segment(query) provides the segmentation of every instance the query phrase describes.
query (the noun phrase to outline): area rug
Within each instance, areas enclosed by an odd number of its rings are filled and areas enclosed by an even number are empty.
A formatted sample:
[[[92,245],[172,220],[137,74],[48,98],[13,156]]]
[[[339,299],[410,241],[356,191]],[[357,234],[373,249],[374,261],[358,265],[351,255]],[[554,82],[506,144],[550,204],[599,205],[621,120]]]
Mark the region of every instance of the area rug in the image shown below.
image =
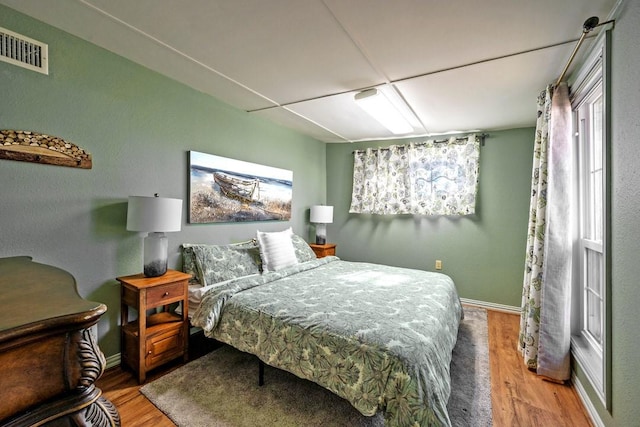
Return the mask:
[[[385,425],[381,413],[371,417],[364,417],[346,401],[312,382],[301,379],[284,371],[266,366],[264,374],[265,384],[261,387],[257,386],[258,364],[256,357],[236,350],[226,345],[181,367],[142,387],[140,391],[177,425],[183,427],[322,426],[349,426],[376,427]],[[448,405],[452,426],[492,426],[486,310],[465,306],[465,316],[460,327],[451,365],[452,392]]]

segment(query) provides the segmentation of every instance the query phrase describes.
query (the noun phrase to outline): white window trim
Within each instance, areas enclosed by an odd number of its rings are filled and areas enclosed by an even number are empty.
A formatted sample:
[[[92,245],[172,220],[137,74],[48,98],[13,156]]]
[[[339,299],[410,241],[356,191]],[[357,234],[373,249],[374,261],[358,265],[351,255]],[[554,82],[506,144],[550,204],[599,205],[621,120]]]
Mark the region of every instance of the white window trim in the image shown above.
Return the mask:
[[[604,182],[603,219],[604,225],[602,242],[580,242],[578,229],[577,228],[574,249],[575,279],[573,299],[579,298],[579,304],[573,303],[571,349],[572,355],[579,365],[607,410],[611,411],[611,298],[609,225],[610,199],[609,155],[610,139],[609,117],[610,109],[608,90],[609,66],[608,54],[610,42],[610,31],[602,31],[587,58],[576,74],[572,90],[572,105],[574,112],[576,143],[578,143],[578,131],[575,111],[592,93],[601,83],[604,106],[603,129],[603,164]],[[602,250],[603,258],[603,293],[602,322],[603,346],[601,347],[591,335],[582,331],[583,320],[584,316],[582,298],[582,280],[584,271],[580,271],[582,264],[580,258],[584,256],[585,247],[591,247],[596,250]],[[577,183],[580,183],[583,175],[581,171],[576,174]],[[579,200],[577,193],[575,199],[577,204]],[[576,165],[580,164],[576,157]]]

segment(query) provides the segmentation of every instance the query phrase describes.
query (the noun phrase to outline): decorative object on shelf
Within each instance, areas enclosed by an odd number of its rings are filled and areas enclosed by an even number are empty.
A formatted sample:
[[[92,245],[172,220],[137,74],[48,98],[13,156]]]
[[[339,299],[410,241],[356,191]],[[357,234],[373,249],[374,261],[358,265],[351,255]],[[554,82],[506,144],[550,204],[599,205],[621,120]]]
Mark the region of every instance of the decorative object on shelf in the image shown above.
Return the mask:
[[[140,196],[130,196],[128,200],[127,223],[127,230],[149,232],[144,241],[144,276],[149,277],[163,276],[167,271],[168,249],[168,240],[164,233],[180,231],[182,215],[182,200],[178,199],[158,197],[157,192],[154,197]]]
[[[326,243],[326,224],[333,222],[333,206],[316,205],[311,207],[310,212],[310,222],[316,224],[316,243],[321,245]]]
[[[58,137],[52,136],[31,131],[15,130],[0,130],[0,159],[14,160],[79,168],[92,169],[92,160],[91,155],[77,145]]]
[[[287,220],[291,219],[292,186],[293,172],[288,170],[192,151],[190,151],[190,198],[189,223],[235,222],[274,220]]]

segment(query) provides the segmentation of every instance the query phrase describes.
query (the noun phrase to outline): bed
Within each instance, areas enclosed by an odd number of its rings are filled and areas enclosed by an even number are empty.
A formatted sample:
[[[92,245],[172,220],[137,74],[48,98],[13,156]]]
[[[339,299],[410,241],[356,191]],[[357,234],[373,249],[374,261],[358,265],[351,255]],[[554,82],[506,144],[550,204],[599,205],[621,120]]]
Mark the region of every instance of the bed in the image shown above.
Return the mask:
[[[372,416],[382,410],[387,426],[450,425],[446,406],[450,393],[449,367],[463,311],[453,281],[444,274],[366,263],[347,262],[333,256],[318,259],[303,239],[286,230],[289,244],[285,244],[289,260],[283,264],[273,261],[273,253],[279,252],[260,239],[233,245],[183,245],[183,270],[194,275],[191,323],[204,330],[205,335],[257,356],[263,362],[319,384],[348,401],[365,416]],[[296,261],[290,260],[292,250]]]

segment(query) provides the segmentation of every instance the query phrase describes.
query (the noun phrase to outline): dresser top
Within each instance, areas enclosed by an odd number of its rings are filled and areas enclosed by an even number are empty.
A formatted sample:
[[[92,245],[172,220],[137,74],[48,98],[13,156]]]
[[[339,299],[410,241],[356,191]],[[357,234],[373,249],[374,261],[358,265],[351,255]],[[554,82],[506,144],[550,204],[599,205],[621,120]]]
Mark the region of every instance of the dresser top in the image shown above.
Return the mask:
[[[0,342],[25,334],[75,324],[91,323],[98,319],[106,310],[106,305],[81,298],[77,292],[75,279],[71,274],[59,268],[34,262],[31,257],[25,256],[20,257],[0,258],[0,301],[2,305],[0,312]]]

